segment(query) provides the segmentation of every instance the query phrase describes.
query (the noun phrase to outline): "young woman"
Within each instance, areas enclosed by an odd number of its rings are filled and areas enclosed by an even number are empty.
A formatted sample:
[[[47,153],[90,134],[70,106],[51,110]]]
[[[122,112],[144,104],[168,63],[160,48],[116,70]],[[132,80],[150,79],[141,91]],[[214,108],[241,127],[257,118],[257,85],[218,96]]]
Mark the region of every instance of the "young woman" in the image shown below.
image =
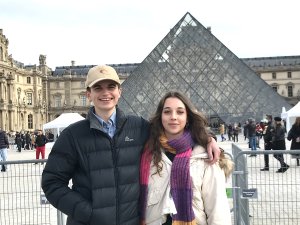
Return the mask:
[[[210,164],[206,161],[208,157],[206,150],[206,146],[211,140],[207,126],[207,122],[204,116],[199,112],[195,108],[183,94],[176,92],[168,92],[161,100],[153,117],[150,121],[151,129],[149,139],[142,155],[140,176],[141,188],[140,202],[141,206],[141,224],[154,225],[168,224],[193,225],[197,224],[206,225],[231,225],[231,218],[229,206],[226,194],[226,180],[225,170],[228,176],[232,169],[232,164],[223,157],[218,163]]]

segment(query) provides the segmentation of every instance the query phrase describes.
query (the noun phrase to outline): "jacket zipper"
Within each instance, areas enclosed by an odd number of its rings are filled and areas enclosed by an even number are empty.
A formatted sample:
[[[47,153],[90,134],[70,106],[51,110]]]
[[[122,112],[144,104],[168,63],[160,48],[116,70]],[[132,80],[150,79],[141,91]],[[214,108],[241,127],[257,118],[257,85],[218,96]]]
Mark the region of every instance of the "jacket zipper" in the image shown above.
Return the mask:
[[[117,223],[115,224],[119,224],[119,211],[118,213],[119,208],[118,199],[119,199],[119,195],[118,178],[117,163],[117,159],[115,146],[115,142],[112,138],[111,140],[112,150],[113,159],[114,171],[115,182],[116,192],[116,221]]]
[[[114,170],[115,179],[116,189],[116,224],[118,225],[120,224],[119,211],[119,193],[118,178],[118,174],[119,176],[117,169],[117,157],[116,150],[117,150],[115,146],[115,140],[123,128],[125,124],[125,120],[119,129],[117,128],[115,133],[113,137],[112,139],[111,137],[112,151],[113,156]]]

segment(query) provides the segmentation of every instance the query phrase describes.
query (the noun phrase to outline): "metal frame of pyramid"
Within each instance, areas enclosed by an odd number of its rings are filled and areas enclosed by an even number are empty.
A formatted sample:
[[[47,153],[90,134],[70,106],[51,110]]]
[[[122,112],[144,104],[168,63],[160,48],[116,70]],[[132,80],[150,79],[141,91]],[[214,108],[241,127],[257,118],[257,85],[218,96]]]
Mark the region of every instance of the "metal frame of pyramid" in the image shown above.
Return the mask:
[[[219,118],[227,123],[232,122],[244,122],[250,117],[259,121],[263,118],[265,114],[280,115],[282,107],[290,110],[291,106],[263,80],[241,60],[236,56],[224,45],[207,29],[196,20],[190,13],[186,13],[183,17],[122,84],[122,96],[120,100],[119,105],[126,113],[139,115],[149,119],[154,112],[159,101],[166,92],[173,90],[180,91],[190,98],[198,110],[203,112],[208,118]]]

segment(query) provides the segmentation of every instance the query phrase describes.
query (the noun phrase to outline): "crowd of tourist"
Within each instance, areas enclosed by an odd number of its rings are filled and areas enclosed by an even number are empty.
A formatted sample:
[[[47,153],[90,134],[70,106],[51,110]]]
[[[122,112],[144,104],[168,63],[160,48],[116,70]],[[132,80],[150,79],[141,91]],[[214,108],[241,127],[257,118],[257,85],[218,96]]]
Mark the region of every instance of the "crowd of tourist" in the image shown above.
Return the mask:
[[[38,134],[39,130],[35,130],[37,131],[27,131],[5,132],[8,138],[9,144],[9,149],[19,151],[17,152],[21,152],[23,150],[35,150],[36,146],[36,138]],[[54,141],[54,135],[50,132],[46,132],[45,135],[46,139],[47,137],[47,142],[51,142]]]
[[[46,143],[54,141],[54,136],[51,132],[47,132],[44,136],[42,130],[30,131],[25,131],[7,132],[1,128],[0,129],[0,161],[7,161],[8,149],[14,151],[21,153],[23,149],[23,151],[25,151],[32,150],[36,152],[36,159],[39,159],[41,155],[41,159],[45,159],[45,151]],[[5,165],[1,165],[1,172],[6,172],[7,170],[7,166]]]

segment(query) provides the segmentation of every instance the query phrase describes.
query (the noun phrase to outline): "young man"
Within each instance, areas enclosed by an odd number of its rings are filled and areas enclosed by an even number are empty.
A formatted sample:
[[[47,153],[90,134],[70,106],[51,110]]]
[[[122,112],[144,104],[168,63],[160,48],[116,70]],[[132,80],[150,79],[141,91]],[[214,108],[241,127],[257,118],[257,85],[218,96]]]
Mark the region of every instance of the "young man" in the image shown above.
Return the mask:
[[[104,65],[91,68],[88,73],[86,81],[87,97],[93,105],[90,109],[86,119],[73,124],[64,129],[55,143],[50,154],[42,176],[42,187],[50,203],[68,216],[67,225],[139,225],[138,207],[139,191],[139,172],[141,152],[149,134],[149,122],[140,117],[126,115],[116,106],[121,95],[120,81],[116,72],[112,67]],[[208,147],[212,156],[211,147],[215,155],[212,164],[219,158],[219,149],[213,139]],[[67,186],[72,178],[72,187]]]
[[[45,160],[45,152],[46,144],[48,141],[48,140],[45,135],[44,135],[42,130],[38,130],[38,132],[35,140],[36,150],[36,158],[38,161],[40,154],[43,160],[44,158]],[[44,164],[43,162],[40,164]],[[36,164],[38,163],[33,163]]]

